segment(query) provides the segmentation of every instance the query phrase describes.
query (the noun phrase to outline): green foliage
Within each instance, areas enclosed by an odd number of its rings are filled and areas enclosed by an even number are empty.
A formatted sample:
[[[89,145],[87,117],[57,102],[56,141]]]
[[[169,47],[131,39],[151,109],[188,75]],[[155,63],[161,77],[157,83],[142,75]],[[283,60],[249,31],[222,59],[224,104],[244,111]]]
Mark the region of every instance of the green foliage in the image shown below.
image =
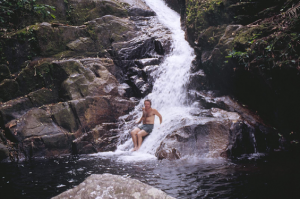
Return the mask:
[[[194,27],[195,31],[197,32],[201,31],[209,26],[216,25],[218,25],[227,20],[227,15],[225,11],[224,13],[224,0],[203,0],[197,1],[191,0],[187,0],[186,3],[186,12],[187,18],[186,16],[187,23],[190,27]]]
[[[234,58],[238,60],[240,64],[242,64],[246,67],[248,67],[250,63],[249,62],[249,54],[251,53],[247,52],[235,51],[234,49],[227,54],[229,55],[224,58]],[[228,63],[227,61],[226,63]]]
[[[259,34],[252,37],[248,38],[248,42],[244,44],[245,51],[239,51],[234,49],[230,50],[228,54],[225,58],[229,59],[233,59],[237,60],[239,64],[247,67],[251,67],[251,63],[255,66],[265,69],[269,70],[273,68],[280,67],[298,67],[300,63],[299,55],[300,45],[300,34],[297,32],[290,32],[288,33],[282,33],[275,36],[263,37],[257,40],[257,37]]]
[[[44,18],[50,17],[55,18],[55,17],[51,12],[51,11],[55,11],[55,7],[49,5],[43,4],[39,4],[34,0],[1,0],[0,3],[0,20],[2,28],[15,29],[21,28],[22,26],[22,22],[27,18],[31,16],[35,16]]]

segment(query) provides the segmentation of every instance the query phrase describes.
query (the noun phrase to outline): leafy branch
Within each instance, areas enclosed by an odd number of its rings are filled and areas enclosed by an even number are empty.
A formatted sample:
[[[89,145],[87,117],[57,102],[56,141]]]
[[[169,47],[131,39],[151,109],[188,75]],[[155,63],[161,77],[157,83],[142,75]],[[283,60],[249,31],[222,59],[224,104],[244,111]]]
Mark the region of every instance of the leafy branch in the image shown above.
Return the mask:
[[[39,4],[34,0],[1,0],[0,3],[0,16],[1,28],[15,29],[20,28],[21,25],[24,20],[28,17],[32,16],[41,17],[44,19],[48,17],[56,18],[54,17],[56,16],[52,14],[51,11],[55,11],[55,7],[53,6],[48,5],[44,4]]]

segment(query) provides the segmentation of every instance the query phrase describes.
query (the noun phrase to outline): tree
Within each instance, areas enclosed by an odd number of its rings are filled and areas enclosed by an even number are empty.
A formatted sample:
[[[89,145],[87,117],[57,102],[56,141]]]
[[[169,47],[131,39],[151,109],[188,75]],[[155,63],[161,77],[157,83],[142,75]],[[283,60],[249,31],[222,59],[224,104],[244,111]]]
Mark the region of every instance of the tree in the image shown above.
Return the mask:
[[[34,0],[0,0],[0,21],[2,30],[4,28],[9,30],[12,29],[18,29],[23,27],[24,25],[25,20],[31,17],[40,17],[44,19],[48,17],[50,17],[55,18],[55,17],[51,12],[51,11],[55,11],[55,7],[53,6],[48,5],[44,4],[39,4]]]

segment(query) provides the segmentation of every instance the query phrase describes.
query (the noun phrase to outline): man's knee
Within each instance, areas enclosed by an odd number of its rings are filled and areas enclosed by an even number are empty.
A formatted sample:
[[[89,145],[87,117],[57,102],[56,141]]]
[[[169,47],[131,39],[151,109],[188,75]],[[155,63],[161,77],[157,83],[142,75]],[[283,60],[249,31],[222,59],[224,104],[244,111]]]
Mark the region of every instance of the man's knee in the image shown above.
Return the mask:
[[[131,135],[138,135],[136,134],[140,131],[137,129],[135,129],[131,131]]]
[[[143,130],[140,131],[136,134],[140,137],[143,137],[147,135],[148,133]]]

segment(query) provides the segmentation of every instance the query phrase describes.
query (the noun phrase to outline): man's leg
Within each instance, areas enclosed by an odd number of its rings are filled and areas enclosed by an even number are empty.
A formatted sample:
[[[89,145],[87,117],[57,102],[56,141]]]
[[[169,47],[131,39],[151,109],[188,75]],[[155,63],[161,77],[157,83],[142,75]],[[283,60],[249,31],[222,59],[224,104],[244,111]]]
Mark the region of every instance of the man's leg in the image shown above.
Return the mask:
[[[140,148],[143,140],[144,135],[145,136],[149,134],[144,130],[142,130],[137,133],[138,141],[138,146],[137,150]]]
[[[138,142],[137,144],[138,139],[137,141],[137,135],[140,130],[139,128],[135,128],[135,129],[131,131],[131,134],[134,145],[134,149],[133,147],[132,151],[136,151],[138,147]]]

